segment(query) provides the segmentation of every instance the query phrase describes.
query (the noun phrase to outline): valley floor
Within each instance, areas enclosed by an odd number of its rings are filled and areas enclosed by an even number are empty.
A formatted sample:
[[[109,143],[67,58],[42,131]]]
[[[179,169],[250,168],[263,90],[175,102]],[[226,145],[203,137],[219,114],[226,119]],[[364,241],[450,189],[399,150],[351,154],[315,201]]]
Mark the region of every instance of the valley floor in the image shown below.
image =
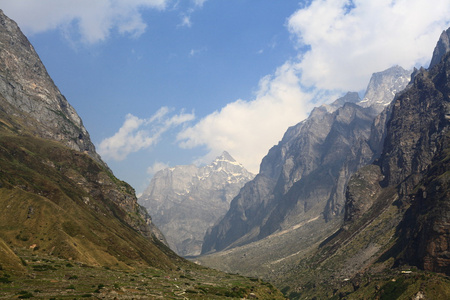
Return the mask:
[[[194,265],[187,262],[176,270],[166,271],[147,267],[139,269],[133,268],[126,270],[114,270],[110,268],[88,266],[80,263],[48,256],[37,255],[30,250],[21,250],[17,252],[22,262],[25,272],[14,274],[0,267],[0,299],[108,299],[253,299],[284,299],[283,295],[272,285],[255,278],[247,278],[242,276],[228,274]]]

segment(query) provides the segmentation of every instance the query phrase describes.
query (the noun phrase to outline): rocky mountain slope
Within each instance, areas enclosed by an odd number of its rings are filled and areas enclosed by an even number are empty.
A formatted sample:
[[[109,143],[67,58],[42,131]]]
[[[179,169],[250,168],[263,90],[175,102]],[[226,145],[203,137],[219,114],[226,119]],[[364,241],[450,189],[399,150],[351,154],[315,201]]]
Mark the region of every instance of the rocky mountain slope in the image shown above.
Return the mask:
[[[207,229],[212,226],[228,211],[231,200],[236,196],[243,185],[255,177],[225,151],[221,156],[217,157],[211,164],[201,167],[193,165],[185,166],[177,166],[159,171],[155,174],[147,188],[138,201],[151,212],[154,222],[163,233],[172,249],[180,255],[185,256],[199,255],[203,242],[203,238]]]
[[[433,57],[429,70],[422,69],[415,72],[411,82],[375,120],[373,125],[368,144],[374,144],[370,139],[383,140],[380,153],[372,163],[360,168],[350,177],[345,192],[343,222],[333,231],[311,226],[316,232],[300,229],[310,226],[313,221],[304,222],[299,228],[294,227],[272,234],[261,240],[242,246],[200,258],[203,263],[226,269],[225,264],[242,257],[239,262],[244,273],[251,273],[251,264],[257,266],[259,274],[272,280],[292,299],[328,299],[448,299],[450,295],[450,265],[449,257],[450,207],[448,183],[450,88],[450,53],[441,53],[448,39],[448,30],[442,34],[434,53],[441,57],[440,61]],[[290,250],[291,254],[277,257],[261,268],[258,264],[257,248],[267,260],[266,252],[277,247],[285,248],[294,243],[286,240],[301,240]],[[231,263],[234,271],[239,270],[238,264]]]
[[[3,28],[0,32],[0,46],[2,50],[0,54],[0,88],[2,92],[2,111],[11,116],[19,118],[24,126],[34,135],[44,138],[59,141],[70,148],[88,154],[102,165],[106,166],[95,151],[95,147],[90,140],[89,134],[84,127],[81,119],[56,86],[48,74],[45,67],[40,60],[33,47],[22,33],[15,22],[11,22],[2,12],[0,18],[0,24]]]
[[[40,251],[56,253],[63,257],[77,259],[94,264],[118,263],[116,254],[120,254],[124,261],[137,257],[144,261],[151,258],[141,254],[137,255],[143,237],[147,238],[150,249],[161,255],[161,263],[168,264],[170,260],[163,252],[168,250],[162,243],[164,237],[152,222],[147,212],[138,204],[132,188],[127,184],[116,179],[97,153],[79,116],[54,84],[32,46],[14,22],[0,12],[0,134],[0,155],[1,159],[0,186],[2,193],[2,217],[0,222],[5,226],[1,232],[4,239],[11,245],[36,244]],[[113,252],[104,245],[106,239],[117,242],[117,247]],[[120,243],[134,245],[135,249],[130,251],[120,247]],[[133,232],[139,232],[142,237],[132,237]],[[97,228],[88,234],[89,228]],[[112,217],[111,224],[107,220]],[[100,246],[102,250],[93,246]],[[73,218],[72,213],[78,216]]]
[[[408,82],[409,72],[397,66],[382,72],[374,74],[362,101],[356,93],[349,93],[330,105],[325,105],[314,109],[306,120],[288,129],[280,143],[271,149],[261,164],[260,171],[254,180],[246,184],[231,204],[230,209],[222,220],[206,234],[202,254],[235,247],[259,240],[276,232],[285,230],[311,220],[328,221],[341,214],[343,210],[346,183],[351,175],[364,165],[370,163],[379,145],[370,145],[369,139],[374,118],[393,98],[395,92],[405,87]]]
[[[450,70],[450,55],[436,52],[442,57],[440,62],[432,64],[428,70],[422,69],[416,73],[410,86],[398,95],[391,105],[389,119],[386,125],[386,136],[381,155],[373,164],[363,167],[350,179],[347,190],[344,224],[338,231],[320,244],[318,248],[311,250],[308,260],[302,258],[299,264],[285,274],[290,279],[288,285],[296,281],[293,293],[300,298],[318,294],[312,288],[299,292],[298,287],[316,281],[322,282],[323,291],[340,290],[345,294],[353,293],[350,299],[360,297],[375,288],[371,280],[386,282],[392,278],[400,283],[395,286],[397,294],[406,298],[421,295],[427,299],[447,299],[450,295],[450,282],[447,277],[437,277],[427,282],[428,271],[450,275],[450,263],[449,256],[450,209],[448,177],[449,167],[448,161],[449,147],[450,79],[448,75]],[[323,272],[313,274],[307,270],[305,263],[310,268],[320,267]],[[345,278],[351,278],[353,286],[351,290],[342,283]],[[383,293],[380,289],[371,291],[374,295]],[[440,290],[441,295],[432,293],[435,288]],[[416,287],[408,290],[409,285]],[[435,56],[432,61],[437,62]],[[416,276],[406,275],[412,273]]]
[[[126,183],[117,179],[97,154],[79,117],[59,91],[47,73],[38,56],[15,22],[6,17],[0,9],[0,292],[0,298],[8,299],[37,297],[42,299],[71,298],[135,299],[164,298],[178,298],[187,293],[193,298],[211,298],[248,297],[253,296],[269,299],[282,297],[274,287],[258,280],[229,275],[199,267],[179,257],[165,245],[164,237],[152,222],[146,210],[138,204],[133,188]]]

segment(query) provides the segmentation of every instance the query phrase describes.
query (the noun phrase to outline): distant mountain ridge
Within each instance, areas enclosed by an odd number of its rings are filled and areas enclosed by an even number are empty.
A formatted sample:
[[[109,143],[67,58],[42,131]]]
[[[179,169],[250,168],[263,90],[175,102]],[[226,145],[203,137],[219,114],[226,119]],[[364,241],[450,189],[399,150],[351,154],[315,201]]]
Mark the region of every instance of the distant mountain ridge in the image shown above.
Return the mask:
[[[229,208],[229,204],[246,182],[253,179],[254,175],[249,172],[229,154],[225,151],[210,164],[200,167],[194,165],[178,166],[167,168],[156,173],[148,186],[139,199],[139,203],[152,212],[153,221],[161,230],[167,239],[170,246],[179,254],[185,256],[199,255],[203,242],[203,237],[207,229],[216,223],[225,213]]]
[[[404,88],[409,81],[410,72],[397,66],[373,75],[366,92],[364,100],[360,99],[357,93],[350,93],[330,104],[315,108],[306,120],[288,129],[280,143],[272,148],[262,161],[259,173],[253,181],[245,185],[238,196],[232,201],[230,209],[220,223],[211,228],[206,235],[202,253],[207,253],[230,248],[259,240],[279,230],[283,230],[302,222],[318,217],[328,220],[342,213],[345,199],[345,186],[350,176],[362,166],[370,162],[377,151],[376,145],[371,145],[369,141],[373,120],[392,100],[396,92]]]

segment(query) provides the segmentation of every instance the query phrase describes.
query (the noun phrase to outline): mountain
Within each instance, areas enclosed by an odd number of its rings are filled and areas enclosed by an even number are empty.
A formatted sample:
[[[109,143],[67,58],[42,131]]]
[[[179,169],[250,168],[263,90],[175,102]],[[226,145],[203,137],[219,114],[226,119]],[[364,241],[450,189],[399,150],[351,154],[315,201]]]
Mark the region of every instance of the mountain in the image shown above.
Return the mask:
[[[394,97],[394,92],[405,87],[408,82],[409,72],[397,66],[373,75],[363,101],[356,93],[349,93],[331,104],[315,108],[306,120],[288,129],[283,138],[278,145],[273,147],[262,161],[259,173],[254,180],[245,185],[237,197],[233,200],[225,217],[206,234],[202,252],[203,254],[232,248],[262,239],[278,231],[282,231],[309,221],[326,222],[342,214],[345,196],[345,187],[350,176],[362,166],[371,162],[377,150],[375,146],[368,143],[374,118]]]
[[[363,99],[357,104],[363,107],[370,107],[375,108],[378,113],[379,113],[392,102],[392,100],[397,93],[403,90],[410,80],[410,72],[405,72],[405,70],[399,66],[395,66],[382,72],[376,73],[372,75]]]
[[[349,178],[345,188],[343,211],[335,227],[327,225],[334,220],[313,226],[320,219],[309,219],[297,225],[275,232],[260,240],[198,258],[203,264],[246,274],[257,274],[273,281],[290,299],[448,299],[450,295],[450,263],[449,256],[450,242],[449,159],[450,147],[449,143],[450,53],[435,49],[431,66],[428,70],[422,69],[414,71],[411,81],[373,121],[367,145],[381,144],[373,153],[372,162],[362,166]],[[448,39],[448,29],[441,36],[436,48],[441,49]]]
[[[0,298],[8,299],[36,297],[42,299],[71,298],[134,299],[179,298],[188,293],[190,298],[226,299],[231,297],[240,298],[282,299],[282,295],[273,286],[258,279],[251,279],[207,269],[189,262],[176,255],[165,243],[164,237],[154,224],[145,208],[139,205],[133,188],[116,177],[98,155],[80,118],[54,84],[32,46],[16,24],[0,11],[0,293]]]
[[[21,122],[20,126],[26,127],[32,135],[57,141],[72,149],[89,154],[92,158],[102,165],[106,166],[95,151],[95,148],[90,139],[89,134],[83,125],[82,121],[74,109],[60,92],[48,74],[45,67],[40,60],[33,47],[21,32],[16,23],[11,21],[2,13],[0,17],[0,23],[2,27],[0,34],[0,45],[3,49],[0,53],[0,88],[2,92],[2,113],[18,118]]]
[[[436,65],[440,63],[442,59],[445,55],[450,49],[450,28],[445,31],[443,31],[441,35],[433,52],[433,54],[429,67],[429,69],[433,68]]]
[[[449,240],[450,224],[449,171],[448,154],[450,149],[449,138],[450,54],[437,51],[447,39],[447,30],[442,36],[433,53],[441,58],[440,62],[434,55],[430,69],[417,71],[410,85],[395,98],[389,109],[390,113],[385,128],[385,137],[381,154],[375,162],[360,169],[351,178],[347,187],[344,222],[341,228],[309,253],[308,259],[303,259],[285,275],[290,278],[288,285],[296,280],[296,286],[321,281],[323,290],[328,290],[328,296],[334,288],[334,294],[353,294],[349,299],[358,299],[367,294],[382,296],[387,299],[401,296],[405,298],[448,299],[450,283],[449,278],[438,274],[450,275]],[[301,298],[318,294],[312,289],[302,292],[293,292],[292,296]],[[311,269],[319,266],[324,271],[313,275],[304,265]],[[353,286],[350,290],[342,282],[346,277]],[[415,287],[408,290],[408,286]]]
[[[207,229],[212,226],[228,211],[231,200],[236,196],[243,185],[255,176],[249,172],[231,156],[226,151],[218,157],[210,164],[202,167],[197,167],[193,165],[183,166],[176,166],[172,168],[167,168],[156,173],[138,201],[151,212],[154,222],[162,231],[172,249],[180,255],[185,256],[199,255],[203,242],[203,238]]]
[[[162,257],[156,265],[169,265],[173,264],[165,252],[164,237],[153,223],[147,212],[138,204],[132,187],[116,178],[96,152],[81,119],[53,82],[32,46],[16,24],[1,12],[0,17],[0,157],[1,161],[0,182],[2,207],[1,224],[9,229],[2,230],[2,238],[11,245],[36,244],[42,252],[51,252],[63,257],[75,259],[99,265],[125,262],[133,259],[150,262],[151,256]],[[153,255],[146,256],[136,251],[146,243]],[[131,244],[136,250],[128,251],[119,244]],[[112,242],[110,247],[104,243],[108,238]],[[118,255],[124,258],[117,260]]]

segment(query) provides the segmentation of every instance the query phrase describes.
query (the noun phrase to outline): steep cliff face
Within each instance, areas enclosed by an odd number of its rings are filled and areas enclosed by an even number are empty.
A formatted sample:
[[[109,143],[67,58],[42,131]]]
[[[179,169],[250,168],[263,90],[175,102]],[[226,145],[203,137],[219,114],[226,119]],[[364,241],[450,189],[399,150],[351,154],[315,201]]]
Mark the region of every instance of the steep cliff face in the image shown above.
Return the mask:
[[[442,59],[450,49],[450,28],[444,31],[443,31],[441,35],[433,52],[433,54],[429,67],[429,69],[433,68],[435,65],[439,64],[442,60]]]
[[[450,109],[450,57],[447,50],[447,54],[443,55],[441,61],[427,71],[423,70],[414,78],[414,86],[404,93],[394,108],[385,145],[386,151],[381,158],[381,166],[386,175],[385,184],[397,185],[402,202],[408,209],[401,224],[400,237],[400,248],[402,252],[399,256],[399,262],[406,262],[427,270],[445,273],[450,276],[450,230],[449,165],[448,158],[450,147],[449,143]],[[393,138],[401,138],[401,143],[393,144]]]
[[[424,179],[419,184],[416,192],[410,196],[411,206],[406,212],[400,227],[400,237],[399,248],[403,251],[398,257],[398,264],[408,264],[417,266],[422,269],[445,274],[450,275],[450,182],[448,174],[450,167],[448,156],[449,152],[448,137],[445,146],[446,150],[434,159],[430,168],[424,175]]]
[[[363,107],[370,107],[374,109],[379,113],[392,102],[392,100],[397,93],[403,90],[410,80],[410,73],[399,66],[395,66],[382,72],[373,74],[368,85],[365,95],[362,101],[357,104]]]
[[[258,176],[250,183],[243,187],[240,193],[233,201],[228,212],[219,224],[207,233],[202,253],[207,253],[241,245],[263,238],[279,230],[284,230],[303,222],[319,217],[329,220],[342,213],[345,196],[345,186],[350,176],[359,168],[372,160],[379,147],[377,143],[369,143],[372,123],[376,115],[392,101],[395,93],[405,87],[409,81],[409,72],[399,67],[394,67],[383,72],[374,74],[362,102],[356,93],[349,93],[331,104],[315,108],[308,119],[288,129],[281,142],[270,150],[267,156],[263,159]]]
[[[372,267],[372,264],[379,263],[386,267],[413,265],[428,271],[450,274],[450,234],[449,167],[450,83],[450,55],[435,50],[434,53],[441,57],[441,61],[428,70],[422,69],[416,73],[410,85],[396,97],[389,110],[389,117],[385,129],[385,139],[380,157],[371,165],[363,167],[354,174],[348,183],[345,206],[344,225],[336,234],[324,242],[318,256],[329,263],[340,253],[347,253],[347,261],[359,261],[365,255],[365,262],[347,268],[349,277]],[[340,263],[333,270],[334,274],[341,274]],[[437,49],[444,42],[438,41]],[[367,253],[366,249],[375,249]],[[357,250],[352,254],[351,249]],[[444,41],[448,39],[445,34]],[[437,61],[435,56],[432,61]]]
[[[40,60],[33,47],[22,33],[15,22],[11,20],[0,11],[0,45],[1,49],[0,56],[0,88],[2,93],[1,106],[3,111],[12,116],[17,116],[31,134],[45,138],[59,141],[71,148],[81,152],[86,152],[98,162],[106,166],[95,151],[95,147],[90,140],[89,134],[84,127],[81,119],[56,86],[48,74],[45,67]]]
[[[375,120],[369,142],[370,146],[384,139],[384,143],[374,152],[378,157],[374,162],[359,169],[349,180],[346,190],[344,221],[338,230],[307,251],[301,252],[296,256],[295,267],[286,268],[275,276],[275,281],[284,286],[291,298],[300,299],[313,297],[322,298],[338,297],[348,299],[364,299],[367,295],[381,299],[429,297],[448,299],[449,278],[438,275],[429,281],[429,271],[450,275],[450,217],[449,178],[450,72],[450,49],[444,47],[448,42],[448,29],[441,37],[434,52],[432,68],[415,72],[412,81]],[[417,272],[423,277],[404,275]],[[442,49],[447,49],[445,54]]]
[[[204,236],[207,229],[215,224],[228,211],[231,200],[236,196],[243,185],[255,177],[225,151],[221,156],[217,157],[211,164],[201,167],[197,167],[193,165],[185,166],[177,166],[159,171],[155,175],[139,200],[142,205],[152,212],[154,222],[162,231],[172,249],[182,256],[191,256],[200,254]]]
[[[1,221],[3,239],[11,245],[20,245],[34,242],[42,251],[95,264],[129,263],[134,257],[140,262],[167,266],[173,264],[164,252],[171,253],[162,243],[164,238],[147,213],[138,203],[132,187],[116,178],[98,155],[80,118],[54,84],[33,48],[16,23],[0,12],[0,188],[3,211]],[[127,243],[134,246],[135,250],[127,250],[123,245]],[[18,232],[26,233],[26,237],[17,240]],[[150,248],[145,259],[145,247]],[[161,257],[161,264],[157,263],[157,257]],[[82,226],[80,219],[86,222]],[[110,241],[109,247],[105,241]]]
[[[408,194],[421,178],[423,173],[429,166],[433,158],[438,151],[442,151],[441,141],[443,132],[443,128],[447,126],[446,114],[445,89],[445,74],[430,74],[427,70],[423,70],[415,76],[413,86],[403,92],[393,105],[390,119],[387,124],[388,128],[384,146],[383,153],[380,158],[380,166],[385,177],[384,185],[397,185],[402,183],[400,192],[404,195]]]

